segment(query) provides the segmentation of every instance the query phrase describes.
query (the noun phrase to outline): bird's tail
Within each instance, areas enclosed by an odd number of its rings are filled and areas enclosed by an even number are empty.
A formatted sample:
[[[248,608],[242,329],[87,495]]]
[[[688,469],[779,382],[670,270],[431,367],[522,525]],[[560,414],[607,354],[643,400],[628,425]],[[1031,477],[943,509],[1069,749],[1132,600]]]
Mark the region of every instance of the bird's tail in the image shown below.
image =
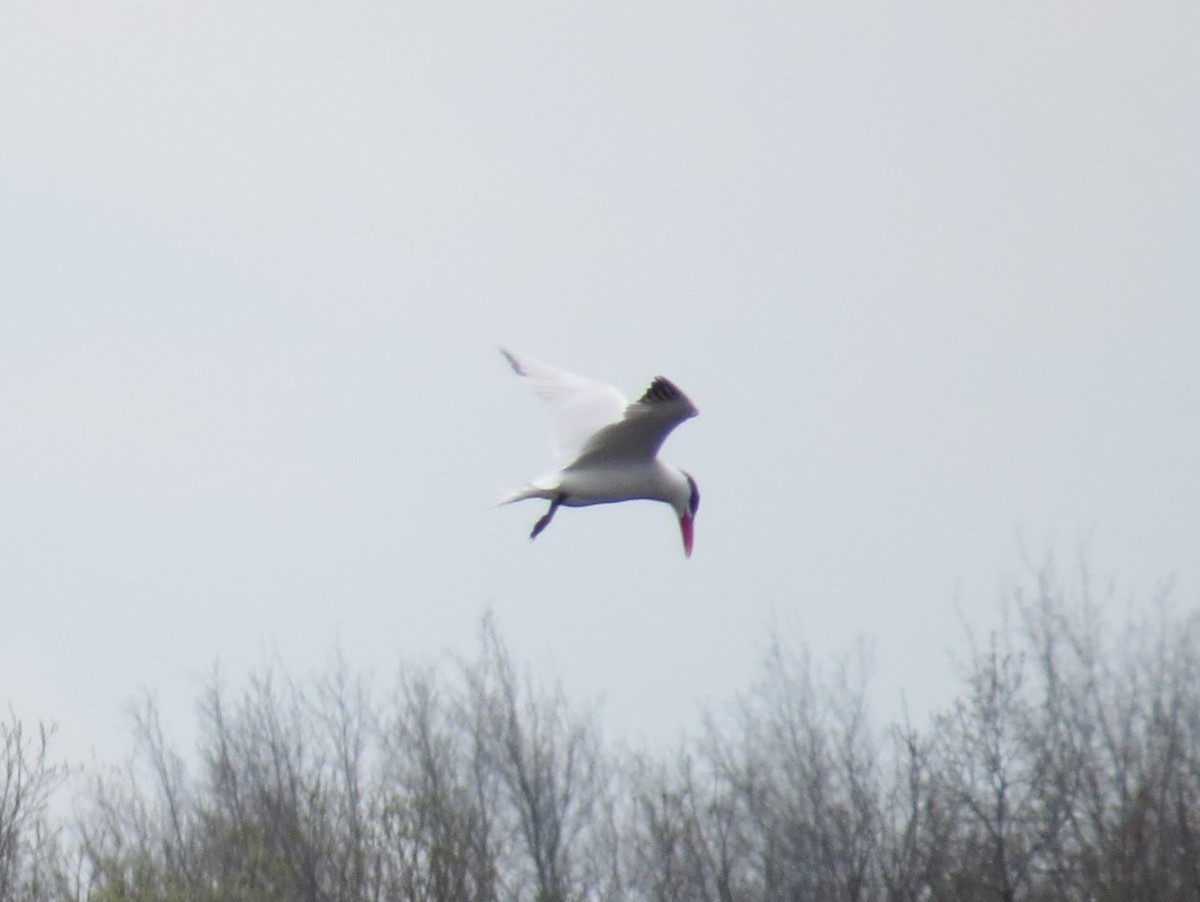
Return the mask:
[[[497,501],[497,506],[501,506],[528,499],[535,498],[549,498],[550,496],[545,489],[542,489],[532,485],[528,485],[520,489],[503,494]]]

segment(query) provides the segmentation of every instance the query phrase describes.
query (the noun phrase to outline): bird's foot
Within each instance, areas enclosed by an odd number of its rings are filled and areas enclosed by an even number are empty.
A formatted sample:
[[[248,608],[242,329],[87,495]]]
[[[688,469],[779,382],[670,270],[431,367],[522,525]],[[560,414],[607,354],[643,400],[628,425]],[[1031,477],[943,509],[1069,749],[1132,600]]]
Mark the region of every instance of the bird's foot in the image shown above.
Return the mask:
[[[548,526],[552,519],[558,508],[567,497],[565,493],[560,493],[551,502],[550,507],[546,514],[539,519],[534,526],[530,536],[531,540],[535,538]]]

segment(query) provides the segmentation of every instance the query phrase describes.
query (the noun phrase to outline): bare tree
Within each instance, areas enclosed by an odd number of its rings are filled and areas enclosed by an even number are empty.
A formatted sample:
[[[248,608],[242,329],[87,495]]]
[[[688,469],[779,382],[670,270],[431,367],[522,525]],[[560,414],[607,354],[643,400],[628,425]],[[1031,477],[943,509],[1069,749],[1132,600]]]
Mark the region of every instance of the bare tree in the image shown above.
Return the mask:
[[[639,889],[653,899],[869,900],[877,896],[881,878],[879,860],[882,814],[877,751],[865,707],[865,653],[846,663],[829,679],[818,677],[804,648],[791,649],[776,640],[764,660],[763,675],[752,691],[740,697],[731,720],[711,718],[700,752],[700,771],[686,754],[673,772],[643,765],[634,830],[640,844],[633,868]]]
[[[79,830],[81,855],[86,867],[85,898],[92,899],[174,898],[186,889],[198,863],[192,841],[193,820],[192,797],[182,760],[166,742],[156,702],[148,695],[139,700],[130,710],[137,752],[123,768],[92,776],[91,809],[81,814]]]
[[[1021,654],[999,647],[995,636],[987,650],[977,654],[967,678],[968,694],[936,721],[938,763],[950,802],[960,808],[962,832],[956,837],[959,865],[953,890],[959,898],[1012,902],[1028,888],[1034,861],[1040,850],[1039,804],[1048,774],[1029,743],[1034,729],[1031,712],[1023,694],[1024,660]]]
[[[324,739],[327,781],[333,787],[327,812],[329,853],[325,865],[331,898],[341,900],[367,900],[380,898],[381,855],[380,838],[371,820],[377,807],[378,787],[372,778],[373,748],[377,741],[379,716],[371,701],[368,685],[362,677],[353,675],[343,655],[339,651],[329,670],[316,681],[312,713]]]
[[[716,777],[708,765],[699,765],[687,751],[681,751],[676,762],[668,767],[643,758],[634,763],[630,780],[634,805],[629,815],[626,870],[629,887],[636,897],[659,902],[733,902],[751,885],[748,876],[750,850],[741,819],[742,813],[732,787]]]
[[[937,758],[936,734],[927,736],[906,720],[903,724],[892,727],[890,753],[891,775],[883,787],[883,834],[880,847],[880,867],[883,895],[890,902],[918,902],[954,898],[956,861],[955,846],[962,818],[959,808],[946,789]]]
[[[33,731],[28,731],[10,708],[7,720],[0,722],[0,899],[22,902],[47,898],[54,883],[53,855],[56,836],[47,819],[47,808],[52,794],[66,777],[66,767],[52,762],[49,752],[54,727],[41,724]]]
[[[560,689],[540,694],[528,680],[520,681],[489,617],[483,623],[481,659],[465,669],[468,688],[466,713],[477,745],[480,792],[489,797],[495,780],[498,824],[520,838],[519,855],[509,859],[505,893],[512,898],[532,898],[540,902],[558,902],[616,897],[619,879],[609,779],[594,720],[571,713]]]
[[[1082,595],[1066,592],[1047,568],[1011,597],[999,628],[970,647],[957,700],[921,726],[908,721],[879,732],[866,706],[867,655],[861,651],[830,671],[817,668],[804,647],[772,642],[757,681],[668,756],[620,754],[602,742],[592,713],[570,706],[559,687],[543,688],[515,667],[490,618],[484,620],[479,654],[451,672],[405,670],[383,706],[340,657],[322,674],[301,684],[268,665],[233,694],[214,678],[201,697],[198,754],[186,758],[172,749],[153,700],[145,699],[132,712],[137,753],[126,768],[93,778],[90,806],[78,812],[77,851],[61,846],[45,818],[48,797],[63,775],[47,761],[48,730],[30,735],[12,717],[0,731],[0,898],[31,902],[384,902],[735,902],[1040,902],[1144,900],[1200,902],[1200,613],[1177,614],[1166,604],[1129,610],[1114,629],[1084,579]]]
[[[375,809],[387,854],[382,858],[384,899],[400,898],[417,902],[492,902],[497,899],[498,879],[493,818],[495,800],[477,764],[475,742],[454,707],[443,699],[442,692],[432,674],[406,674],[402,677],[393,713],[386,720],[383,733],[383,782]]]
[[[1034,594],[1017,598],[1027,641],[1037,652],[1046,719],[1042,733],[1055,776],[1051,801],[1066,812],[1061,839],[1046,876],[1063,893],[1085,894],[1096,899],[1153,898],[1167,900],[1200,900],[1200,853],[1195,828],[1200,802],[1196,763],[1200,752],[1200,615],[1175,616],[1164,596],[1148,607],[1128,611],[1115,630],[1106,624],[1106,610],[1115,606],[1111,598],[1101,603],[1090,596],[1090,581],[1084,570],[1081,597],[1071,599],[1056,586],[1048,566],[1040,572]]]
[[[726,757],[721,769],[737,793],[753,834],[761,896],[765,900],[841,900],[855,902],[871,898],[878,878],[874,865],[880,825],[877,753],[865,707],[866,654],[860,648],[858,658],[844,663],[830,680],[817,674],[806,648],[787,648],[776,640],[765,658],[763,676],[751,695],[742,697],[735,749],[740,745],[741,754]]]
[[[323,706],[311,707],[301,687],[287,682],[281,690],[270,668],[252,678],[244,697],[232,706],[216,678],[206,690],[201,703],[203,778],[192,777],[163,735],[156,706],[148,699],[134,713],[137,755],[126,770],[94,782],[92,815],[85,820],[82,836],[92,874],[91,890],[102,898],[168,898],[177,893],[189,899],[300,900],[323,902],[368,898],[368,852],[361,794],[363,735],[371,714],[340,670],[321,683]]]

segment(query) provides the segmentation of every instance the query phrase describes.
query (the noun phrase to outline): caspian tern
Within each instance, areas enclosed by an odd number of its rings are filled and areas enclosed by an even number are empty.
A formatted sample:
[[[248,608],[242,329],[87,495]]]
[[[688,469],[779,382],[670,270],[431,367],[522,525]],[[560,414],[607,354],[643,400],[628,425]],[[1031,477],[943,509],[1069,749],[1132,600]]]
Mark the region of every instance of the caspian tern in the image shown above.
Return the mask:
[[[671,505],[678,516],[686,556],[692,555],[693,523],[700,502],[696,481],[688,474],[656,458],[662,443],[676,426],[699,413],[692,403],[670,380],[657,376],[643,395],[631,404],[615,387],[566,372],[546,363],[500,348],[514,371],[525,379],[550,408],[560,469],[543,475],[501,501],[501,505],[536,497],[550,501],[549,511],[538,520],[529,536],[532,540],[545,529],[560,506],[574,507],[642,499],[661,501]]]

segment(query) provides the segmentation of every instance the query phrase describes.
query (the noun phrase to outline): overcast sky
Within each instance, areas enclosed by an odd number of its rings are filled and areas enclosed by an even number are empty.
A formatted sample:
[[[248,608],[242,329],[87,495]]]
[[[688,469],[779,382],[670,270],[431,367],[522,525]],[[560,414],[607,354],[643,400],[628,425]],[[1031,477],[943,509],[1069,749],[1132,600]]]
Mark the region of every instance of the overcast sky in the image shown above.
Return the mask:
[[[864,636],[874,649],[876,709],[891,717],[904,691],[919,713],[947,699],[964,621],[985,629],[1006,586],[1023,579],[1021,555],[1055,551],[1067,576],[1082,548],[1099,582],[1116,578],[1116,598],[1147,597],[1172,580],[1180,604],[1200,599],[1200,6],[1192,2],[590,3],[18,2],[0,14],[0,687],[21,718],[58,720],[67,750],[124,748],[124,704],[142,688],[157,692],[174,734],[188,730],[200,684],[217,661],[232,679],[274,654],[297,676],[322,668],[338,644],[352,664],[386,682],[401,661],[445,661],[474,650],[480,615],[491,609],[515,657],[580,701],[596,701],[612,734],[657,742],[697,723],[699,709],[747,686],[771,628],[787,631],[829,662]],[[697,476],[703,494],[693,559],[684,559],[670,509],[649,502],[562,512],[535,544],[526,539],[541,502],[496,509],[495,499],[551,463],[545,412],[495,351],[499,342],[639,394],[657,373],[677,381],[702,411],[667,442],[663,456]]]

